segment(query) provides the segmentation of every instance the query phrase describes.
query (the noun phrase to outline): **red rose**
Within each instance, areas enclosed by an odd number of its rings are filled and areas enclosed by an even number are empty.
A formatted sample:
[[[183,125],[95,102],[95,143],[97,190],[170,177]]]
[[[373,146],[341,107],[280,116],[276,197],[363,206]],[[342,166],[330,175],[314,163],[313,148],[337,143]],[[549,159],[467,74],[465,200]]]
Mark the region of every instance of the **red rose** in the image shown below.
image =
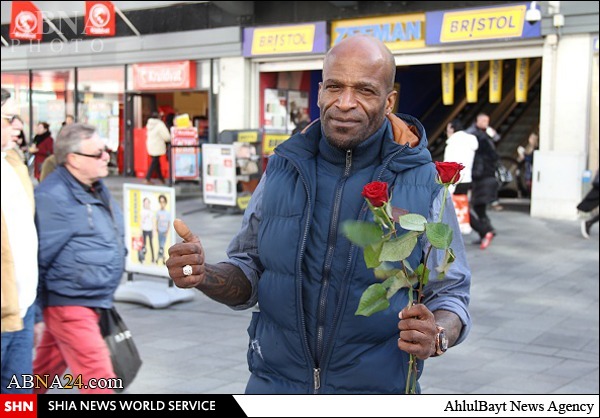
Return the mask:
[[[440,180],[441,184],[454,184],[458,182],[460,177],[460,171],[465,168],[463,164],[454,162],[435,162],[436,167]]]
[[[366,198],[374,207],[380,207],[384,205],[389,199],[388,194],[388,184],[384,182],[372,182],[365,185],[362,192],[362,196]]]

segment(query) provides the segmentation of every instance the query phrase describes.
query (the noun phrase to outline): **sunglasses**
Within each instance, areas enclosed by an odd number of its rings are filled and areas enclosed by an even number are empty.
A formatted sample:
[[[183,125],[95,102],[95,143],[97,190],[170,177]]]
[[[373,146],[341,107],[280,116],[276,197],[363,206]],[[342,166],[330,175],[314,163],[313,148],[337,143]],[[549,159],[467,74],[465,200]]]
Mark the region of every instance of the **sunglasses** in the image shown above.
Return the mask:
[[[73,152],[73,154],[74,154],[90,158],[92,158],[100,160],[104,155],[104,153],[109,154],[110,151],[109,150],[106,146],[104,149],[95,154],[89,154],[78,152]]]
[[[15,115],[9,115],[2,113],[1,115],[2,119],[6,120],[9,123],[11,123]]]

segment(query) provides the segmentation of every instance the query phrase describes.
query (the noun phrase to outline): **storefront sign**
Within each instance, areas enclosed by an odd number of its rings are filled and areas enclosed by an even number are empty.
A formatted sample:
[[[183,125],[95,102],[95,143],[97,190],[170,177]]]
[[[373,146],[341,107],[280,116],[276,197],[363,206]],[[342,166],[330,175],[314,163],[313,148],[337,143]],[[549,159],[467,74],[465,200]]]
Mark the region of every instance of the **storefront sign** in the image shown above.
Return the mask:
[[[478,61],[472,62],[467,62],[466,67],[465,82],[467,103],[476,103],[478,100]]]
[[[416,14],[385,16],[386,17],[347,20],[333,21],[331,27],[331,47],[349,37],[362,34],[374,36],[384,42],[391,51],[396,50],[425,47],[425,14],[420,13]]]
[[[245,210],[247,207],[249,203],[251,198],[251,194],[248,194],[240,196],[237,199],[237,207],[242,210]]]
[[[541,25],[539,21],[531,23],[525,21],[526,4],[512,6],[500,7],[492,7],[476,9],[430,12],[426,13],[427,23],[427,35],[426,39],[427,45],[432,45],[457,42],[467,42],[494,39],[541,37]]]
[[[133,74],[133,89],[138,91],[149,90],[164,90],[187,89],[194,89],[196,86],[196,63],[193,61],[179,61],[175,62],[168,62],[145,64],[132,64]]]
[[[453,105],[454,101],[454,63],[442,63],[442,97],[444,105]]]
[[[242,142],[255,143],[259,141],[258,136],[259,132],[255,130],[253,131],[241,131],[237,133],[237,142]]]
[[[248,28],[244,29],[244,34],[243,53],[245,57],[268,55],[295,54],[302,53],[323,53],[327,50],[326,45],[326,22],[316,22],[299,25],[279,26],[274,27]]]
[[[43,20],[41,11],[30,1],[12,1],[12,9],[9,35],[11,39],[38,41],[42,39]]]
[[[265,133],[263,139],[263,155],[269,155],[273,154],[275,147],[282,143],[286,140],[291,136],[288,134],[269,134]]]
[[[522,103],[527,101],[528,84],[529,76],[529,58],[519,58],[516,63],[515,86],[515,98],[516,102]]]
[[[502,94],[502,77],[503,73],[502,60],[490,60],[489,75],[489,99],[490,103],[500,103]]]
[[[85,33],[89,36],[115,36],[115,13],[114,6],[111,1],[85,1]]]

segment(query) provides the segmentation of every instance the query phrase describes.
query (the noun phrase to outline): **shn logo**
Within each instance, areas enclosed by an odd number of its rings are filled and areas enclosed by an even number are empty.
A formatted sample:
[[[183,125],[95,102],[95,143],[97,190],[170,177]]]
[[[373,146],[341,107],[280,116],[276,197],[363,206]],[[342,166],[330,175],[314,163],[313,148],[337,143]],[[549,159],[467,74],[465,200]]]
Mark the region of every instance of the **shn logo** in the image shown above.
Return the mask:
[[[6,416],[16,418],[35,418],[37,415],[37,397],[33,394],[2,394],[0,398],[2,400],[0,410],[0,414],[2,417]]]
[[[89,23],[93,26],[97,28],[103,28],[109,24],[111,18],[111,14],[107,7],[103,4],[99,3],[93,6],[90,11],[89,16]]]
[[[34,401],[4,401],[4,412],[34,412]]]

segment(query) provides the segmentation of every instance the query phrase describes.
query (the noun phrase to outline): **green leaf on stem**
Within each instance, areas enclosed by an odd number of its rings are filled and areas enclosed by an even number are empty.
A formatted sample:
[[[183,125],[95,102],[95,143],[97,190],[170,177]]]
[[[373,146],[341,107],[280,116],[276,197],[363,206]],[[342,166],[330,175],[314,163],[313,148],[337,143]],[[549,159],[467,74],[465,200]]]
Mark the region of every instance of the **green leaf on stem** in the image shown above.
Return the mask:
[[[449,270],[450,267],[456,258],[456,257],[451,247],[445,250],[444,260],[436,269],[439,273],[437,277],[439,280],[443,279]]]
[[[392,280],[389,287],[387,291],[386,297],[388,300],[402,288],[410,288],[414,285],[407,277],[403,271],[398,271],[398,273],[394,276],[387,280]]]
[[[400,216],[398,220],[401,227],[407,230],[412,231],[417,231],[421,232],[425,230],[425,226],[427,222],[426,218],[421,215],[417,214],[412,214],[410,213],[405,215]]]
[[[380,263],[380,265],[376,268],[374,270],[375,277],[379,279],[384,280],[396,275],[400,270],[395,268],[392,268],[391,264],[387,263]]]
[[[366,246],[364,249],[364,258],[367,268],[376,268],[380,266],[381,262],[379,261],[379,257],[381,252],[382,244],[384,243],[381,242]]]
[[[342,226],[342,230],[345,236],[353,243],[363,248],[367,246],[381,242],[383,233],[380,227],[370,222],[352,221],[345,221]]]
[[[418,232],[410,231],[402,236],[383,243],[381,253],[379,259],[381,261],[398,261],[406,259],[412,252],[417,242]]]
[[[424,264],[422,263],[416,268],[415,273],[417,280],[422,281],[423,285],[425,285],[428,283],[429,279],[430,272],[429,269],[425,268]]]
[[[447,225],[443,223],[427,223],[426,228],[426,234],[428,239],[432,246],[438,249],[444,249],[449,248],[452,241],[453,233],[451,228]]]
[[[375,313],[387,309],[390,305],[390,304],[386,297],[387,289],[380,283],[375,283],[368,287],[363,293],[360,299],[358,308],[355,313],[355,315],[370,316]]]

